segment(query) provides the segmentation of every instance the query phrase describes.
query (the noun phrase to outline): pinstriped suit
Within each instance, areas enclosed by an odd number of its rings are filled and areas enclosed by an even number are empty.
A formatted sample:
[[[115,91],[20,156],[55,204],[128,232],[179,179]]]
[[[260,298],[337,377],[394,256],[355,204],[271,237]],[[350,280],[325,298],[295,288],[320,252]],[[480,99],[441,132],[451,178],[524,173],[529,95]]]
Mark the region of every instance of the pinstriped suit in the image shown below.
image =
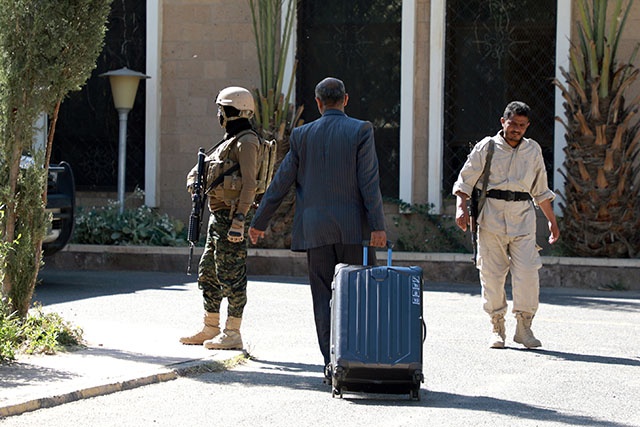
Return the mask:
[[[259,230],[265,230],[272,216],[292,185],[296,185],[296,208],[293,225],[291,250],[296,251],[307,251],[309,273],[319,342],[326,364],[329,360],[329,347],[331,282],[336,263],[362,264],[362,240],[369,238],[371,230],[385,230],[382,198],[379,186],[378,161],[376,155],[372,123],[348,117],[342,110],[328,108],[319,119],[294,129],[290,137],[290,150],[284,158],[255,215],[251,226]]]
[[[368,238],[370,230],[384,230],[384,216],[379,186],[378,165],[371,123],[351,118],[339,110],[329,109],[317,120],[294,129],[290,137],[290,149],[280,166],[255,215],[252,226],[260,230],[266,229],[269,220],[292,185],[296,184],[296,208],[292,233],[292,251],[301,251],[329,244],[360,244],[364,238]]]

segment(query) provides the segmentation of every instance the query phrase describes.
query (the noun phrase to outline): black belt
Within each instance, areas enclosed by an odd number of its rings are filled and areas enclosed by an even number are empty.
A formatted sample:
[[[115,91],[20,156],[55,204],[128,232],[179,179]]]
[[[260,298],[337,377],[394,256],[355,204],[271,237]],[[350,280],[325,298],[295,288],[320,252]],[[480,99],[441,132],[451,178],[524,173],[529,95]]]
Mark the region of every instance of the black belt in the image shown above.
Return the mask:
[[[508,201],[528,201],[532,199],[529,193],[525,192],[517,192],[506,190],[501,190],[493,189],[487,191],[487,197],[497,199]]]

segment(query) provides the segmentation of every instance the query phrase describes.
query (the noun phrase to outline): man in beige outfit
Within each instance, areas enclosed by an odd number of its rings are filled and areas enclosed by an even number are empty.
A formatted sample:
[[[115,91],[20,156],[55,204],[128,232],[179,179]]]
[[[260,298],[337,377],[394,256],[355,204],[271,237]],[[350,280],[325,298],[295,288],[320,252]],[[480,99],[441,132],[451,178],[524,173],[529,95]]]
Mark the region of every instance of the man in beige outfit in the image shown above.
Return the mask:
[[[530,108],[524,103],[515,101],[508,104],[501,119],[502,129],[497,135],[485,138],[476,144],[462,168],[452,191],[457,198],[456,223],[465,232],[470,220],[466,204],[473,191],[480,191],[484,167],[491,144],[494,151],[489,169],[486,200],[478,217],[478,255],[476,263],[482,287],[483,307],[490,317],[493,327],[490,348],[504,348],[506,335],[504,316],[507,311],[505,284],[507,274],[511,271],[513,300],[513,309],[517,322],[514,341],[528,348],[540,347],[541,343],[532,333],[531,324],[539,304],[539,269],[542,265],[536,243],[536,215],[534,207],[539,207],[547,219],[550,233],[549,243],[555,243],[559,237],[559,230],[551,203],[556,195],[548,188],[547,175],[540,146],[536,141],[523,137],[529,125]]]

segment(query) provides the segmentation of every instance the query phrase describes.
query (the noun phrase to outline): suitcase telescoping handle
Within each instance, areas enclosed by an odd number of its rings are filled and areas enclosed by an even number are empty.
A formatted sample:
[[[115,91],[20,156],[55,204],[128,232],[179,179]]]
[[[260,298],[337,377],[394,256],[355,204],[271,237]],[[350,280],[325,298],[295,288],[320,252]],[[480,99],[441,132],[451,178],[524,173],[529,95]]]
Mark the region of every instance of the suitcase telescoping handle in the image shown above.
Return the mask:
[[[363,265],[366,266],[368,265],[368,250],[370,245],[370,241],[368,240],[363,240],[362,244],[363,248]],[[391,241],[387,241],[386,248],[387,246],[387,266],[391,266],[392,264],[392,251],[393,245]]]

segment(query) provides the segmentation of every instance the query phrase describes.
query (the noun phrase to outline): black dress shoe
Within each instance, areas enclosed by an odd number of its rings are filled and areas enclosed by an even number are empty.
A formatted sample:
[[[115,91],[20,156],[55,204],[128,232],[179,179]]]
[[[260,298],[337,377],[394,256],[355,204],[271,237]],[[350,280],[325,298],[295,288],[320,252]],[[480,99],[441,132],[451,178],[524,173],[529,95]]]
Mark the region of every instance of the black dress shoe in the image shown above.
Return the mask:
[[[323,383],[331,385],[332,383],[332,371],[331,364],[327,364],[324,369],[324,376]]]

